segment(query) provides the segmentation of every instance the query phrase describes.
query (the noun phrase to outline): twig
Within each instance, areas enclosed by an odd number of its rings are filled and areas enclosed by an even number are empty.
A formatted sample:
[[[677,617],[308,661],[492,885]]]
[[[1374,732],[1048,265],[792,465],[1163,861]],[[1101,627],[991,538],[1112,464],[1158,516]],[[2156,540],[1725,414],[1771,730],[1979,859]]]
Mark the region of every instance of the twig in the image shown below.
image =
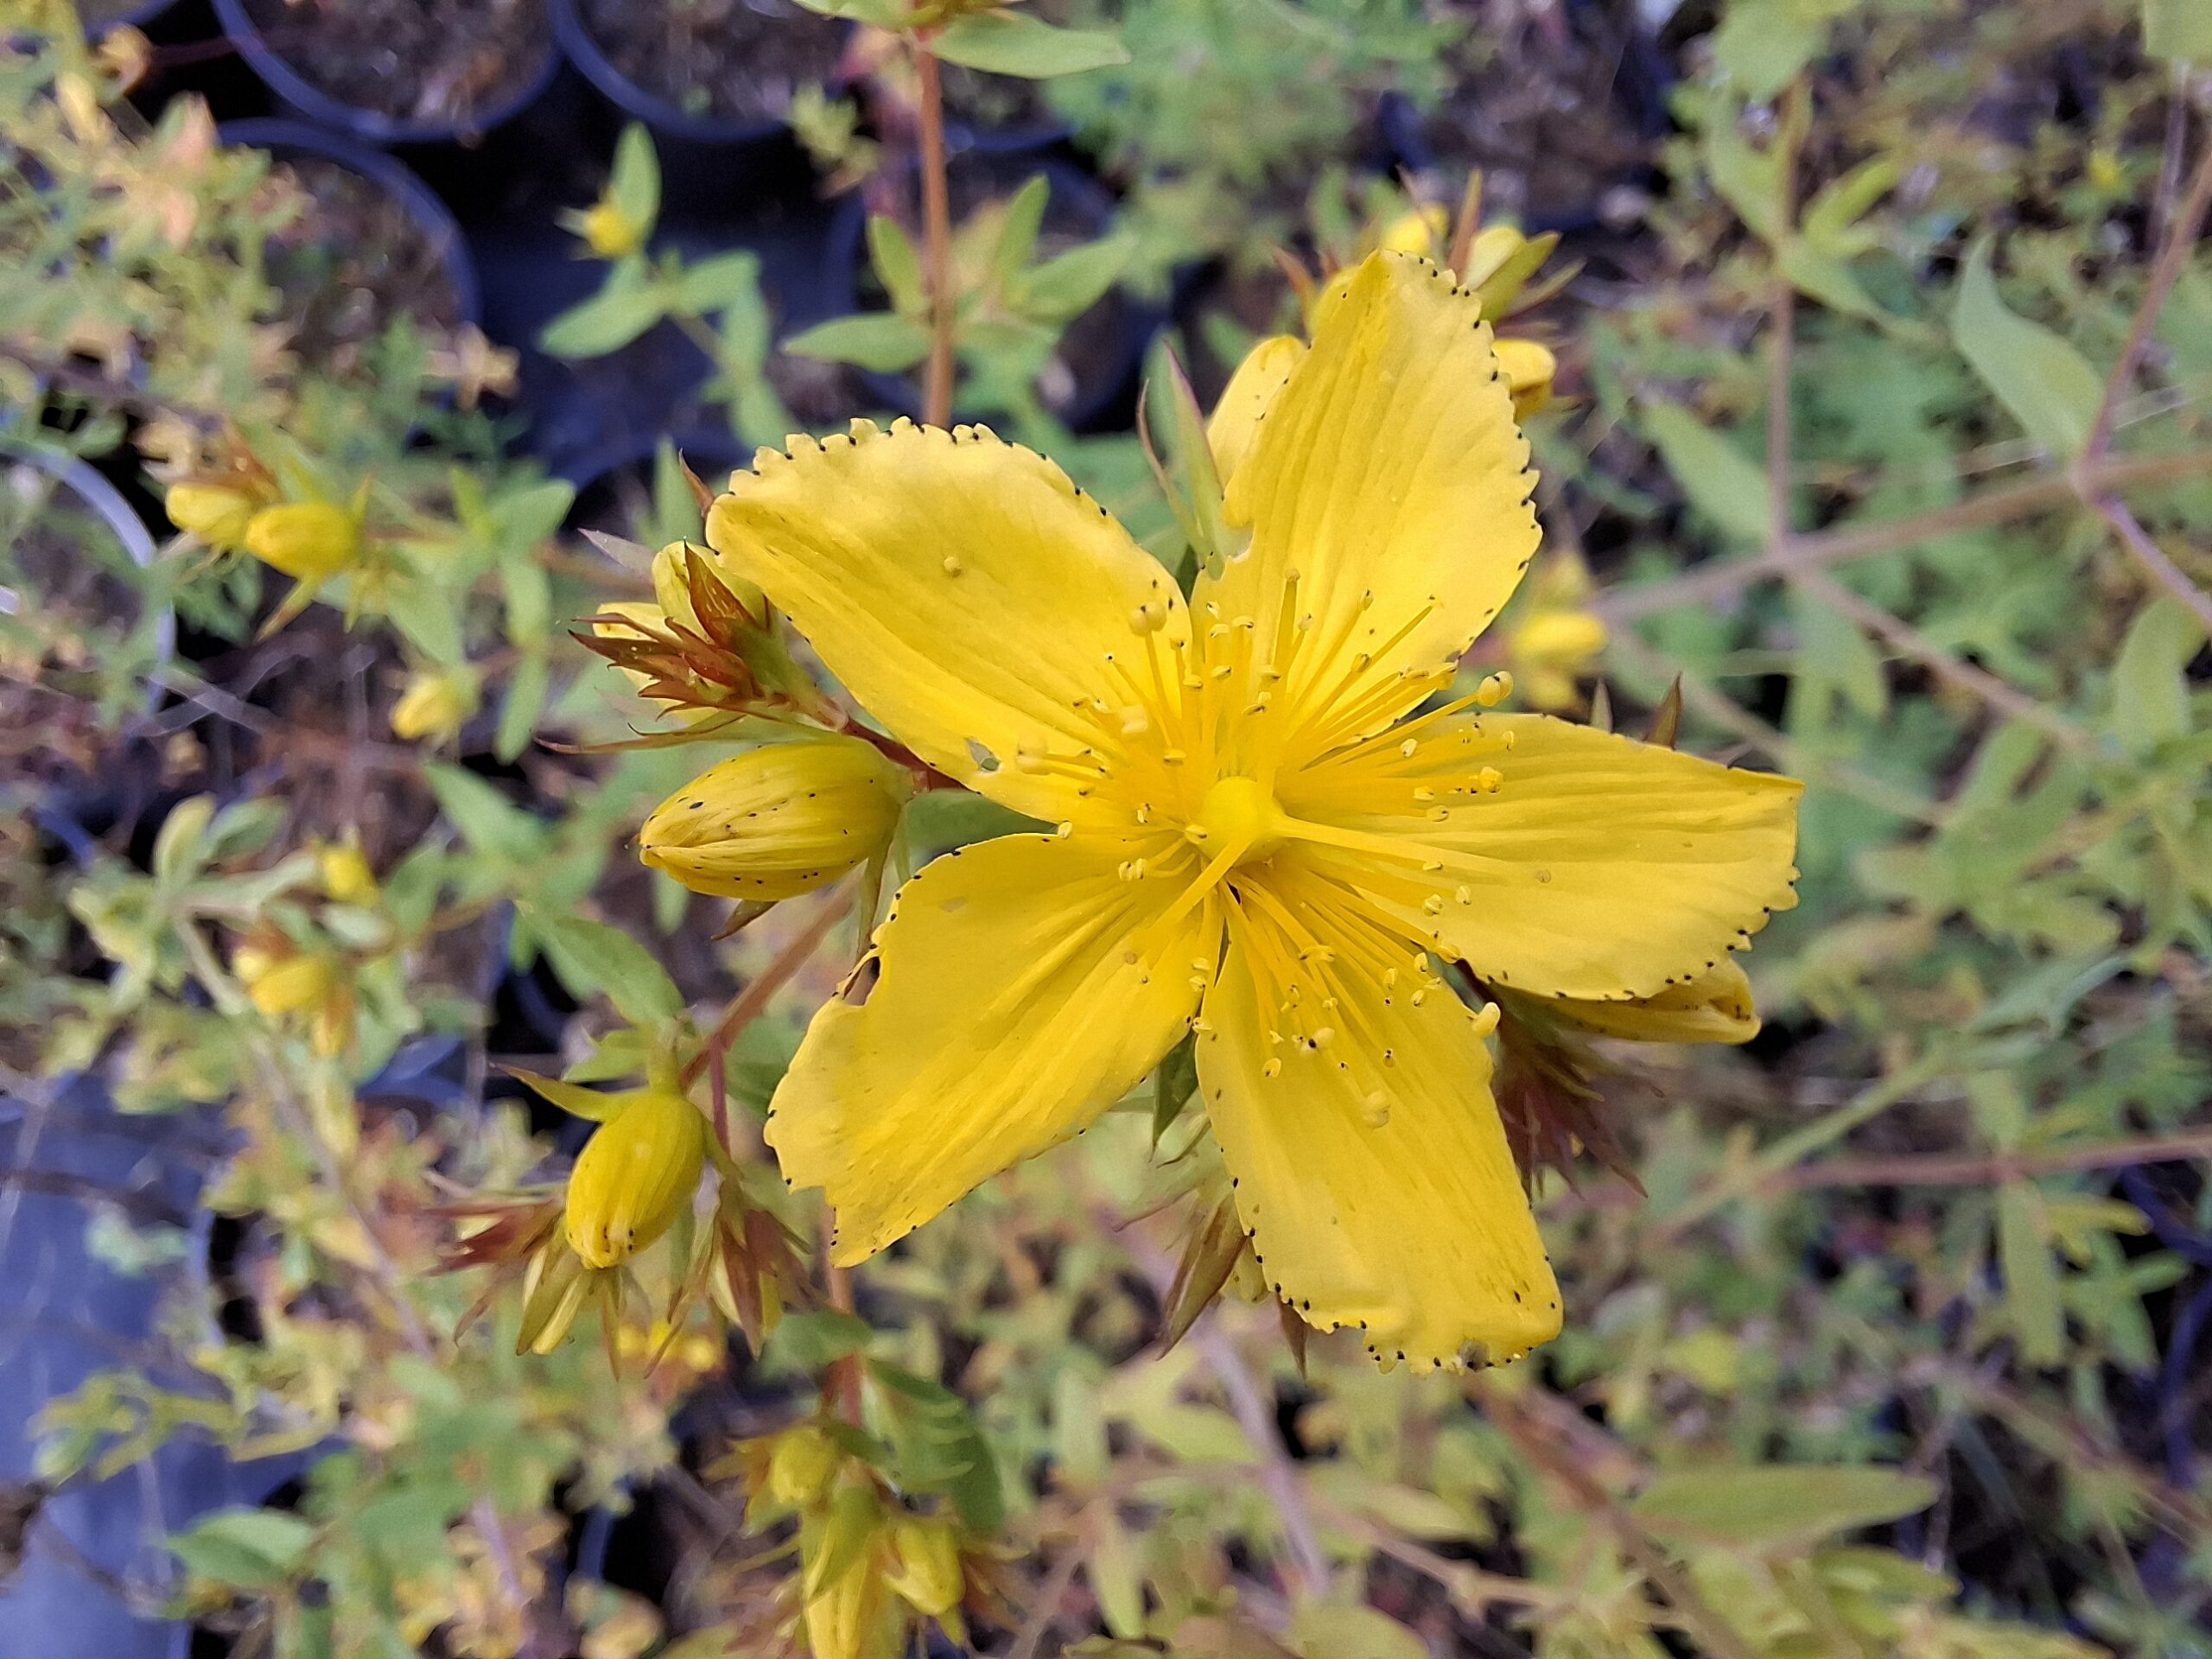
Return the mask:
[[[1800,1165],[1777,1176],[1777,1184],[1796,1191],[1839,1186],[1974,1185],[2044,1175],[2131,1166],[2134,1165],[2212,1158],[2212,1128],[2128,1141],[2056,1149],[2044,1153],[1932,1155],[1835,1160]]]
[[[2061,715],[1989,672],[1953,654],[1882,607],[1875,605],[1821,569],[1805,569],[1792,573],[1791,580],[1802,592],[1847,616],[1938,677],[1984,701],[2000,713],[2038,728],[2063,746],[2078,753],[2093,753],[2100,747],[2095,741]]]
[[[687,1085],[697,1080],[710,1052],[727,1049],[736,1035],[763,1012],[770,1000],[806,963],[853,906],[854,896],[849,889],[824,900],[804,928],[790,941],[733,1001],[699,1052],[683,1067],[682,1080]]]
[[[1061,1554],[1033,1598],[1030,1611],[1006,1659],[1033,1659],[1058,1612],[1082,1562],[1082,1551],[1071,1548]]]
[[[1745,557],[1716,561],[1662,581],[1610,591],[1596,599],[1592,607],[1609,623],[1618,624],[1693,604],[1710,604],[1762,580],[1783,577],[1801,568],[1828,567],[1899,550],[1962,531],[1992,526],[2077,501],[2085,488],[2101,495],[2212,475],[2212,449],[2193,449],[2166,454],[2102,458],[2069,474],[2054,472],[1982,491],[1943,507],[1886,522],[1794,535],[1786,543]]]
[[[2120,356],[2107,379],[2097,415],[2083,452],[2084,461],[2101,458],[2107,452],[2120,407],[2165,301],[2180,276],[2212,205],[2212,138],[2208,138],[2191,178],[2188,194],[2179,213],[2169,226],[2144,295],[2136,309]]]
[[[2096,509],[2135,559],[2170,596],[2192,613],[2208,633],[2212,633],[2212,596],[2201,590],[2148,533],[2125,503],[2107,494],[2096,499]]]
[[[943,99],[940,67],[925,38],[916,42],[919,76],[919,123],[921,179],[925,224],[926,272],[931,310],[931,340],[925,372],[924,423],[940,428],[949,426],[952,412],[954,357],[954,307],[949,197],[943,125]]]

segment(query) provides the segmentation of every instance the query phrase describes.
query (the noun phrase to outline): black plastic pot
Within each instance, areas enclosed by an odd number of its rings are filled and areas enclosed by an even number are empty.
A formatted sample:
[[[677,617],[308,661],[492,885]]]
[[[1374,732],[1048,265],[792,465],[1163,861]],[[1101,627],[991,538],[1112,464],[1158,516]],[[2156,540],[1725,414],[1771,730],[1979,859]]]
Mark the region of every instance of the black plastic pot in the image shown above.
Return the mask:
[[[410,120],[346,104],[312,83],[275,49],[238,0],[212,0],[221,28],[238,53],[282,103],[302,117],[368,144],[472,143],[533,104],[550,84],[561,64],[561,54],[550,30],[539,43],[543,61],[507,97],[460,123]]]
[[[603,101],[613,125],[633,120],[643,124],[652,135],[659,164],[663,215],[678,219],[723,220],[749,206],[752,197],[810,193],[813,182],[812,166],[784,121],[772,119],[745,121],[691,114],[634,83],[616,67],[588,29],[576,0],[549,0],[555,32],[563,53]]]
[[[459,224],[442,201],[406,166],[384,152],[302,122],[272,118],[232,121],[218,130],[221,143],[265,149],[279,161],[303,157],[322,159],[372,181],[403,204],[408,214],[430,239],[455,294],[461,322],[480,324],[483,314],[481,287],[477,270]]]
[[[138,0],[138,3],[130,6],[117,15],[97,22],[88,22],[86,26],[86,36],[97,40],[114,29],[124,27],[144,29],[154,22],[177,3],[177,0]]]
[[[1052,413],[1077,434],[1122,430],[1133,418],[1135,393],[1151,340],[1167,320],[1166,308],[1116,288],[1099,305],[1118,307],[1110,347],[1101,354],[1105,365]],[[1118,210],[1114,198],[1089,172],[1056,157],[1010,149],[1003,151],[974,150],[950,161],[956,195],[964,178],[987,184],[995,194],[1010,194],[1040,173],[1051,187],[1046,224],[1071,229],[1088,239],[1109,232]],[[867,266],[866,224],[871,205],[857,194],[846,198],[832,226],[826,257],[825,289],[840,301],[832,316],[861,310],[863,272]],[[895,415],[920,416],[919,371],[908,375],[868,372],[861,377],[872,395]],[[955,417],[964,419],[955,389]]]
[[[156,555],[156,540],[143,519],[115,485],[87,462],[0,439],[0,465],[22,465],[48,476],[85,504],[114,534],[127,556],[142,569],[151,566]],[[166,662],[174,653],[175,640],[175,613],[164,609],[153,616],[153,652],[157,661]],[[158,698],[159,691],[149,691],[149,697]]]

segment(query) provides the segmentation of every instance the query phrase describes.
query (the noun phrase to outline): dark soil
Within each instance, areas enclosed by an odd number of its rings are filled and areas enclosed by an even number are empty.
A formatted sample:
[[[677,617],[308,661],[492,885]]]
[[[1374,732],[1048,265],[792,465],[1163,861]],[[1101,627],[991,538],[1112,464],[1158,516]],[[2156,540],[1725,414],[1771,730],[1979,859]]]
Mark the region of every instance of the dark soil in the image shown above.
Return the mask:
[[[666,0],[666,3],[639,4],[636,0],[581,0],[582,19],[615,68],[633,85],[689,116],[742,123],[780,121],[787,115],[797,88],[833,79],[847,35],[847,25],[804,10],[791,0]]]
[[[364,351],[399,314],[409,313],[426,329],[452,330],[462,321],[461,299],[447,270],[440,241],[412,216],[405,204],[376,182],[326,159],[306,157],[280,166],[308,197],[308,211],[268,242],[268,276],[280,294],[279,317],[295,327],[294,347],[306,363],[341,377],[359,369]]]
[[[1651,159],[1653,121],[1663,126],[1650,43],[1638,33],[1632,7],[1622,3],[1534,10],[1512,40],[1478,23],[1448,54],[1456,85],[1439,109],[1421,124],[1420,137],[1455,189],[1471,167],[1483,169],[1495,206],[1541,223],[1576,222],[1594,213],[1609,192],[1637,175]]]
[[[242,0],[245,10],[274,52],[312,85],[343,104],[405,121],[466,130],[480,112],[499,109],[543,70],[553,49],[544,0]]]

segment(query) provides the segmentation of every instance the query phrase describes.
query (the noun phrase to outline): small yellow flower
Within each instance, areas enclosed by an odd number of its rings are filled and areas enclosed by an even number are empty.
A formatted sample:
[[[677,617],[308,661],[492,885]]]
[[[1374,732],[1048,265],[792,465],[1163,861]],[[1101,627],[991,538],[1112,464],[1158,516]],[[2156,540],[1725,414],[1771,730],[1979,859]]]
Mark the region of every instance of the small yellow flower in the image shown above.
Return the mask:
[[[569,1179],[565,1230],[572,1250],[587,1268],[617,1267],[658,1240],[696,1193],[706,1160],[706,1122],[696,1107],[672,1089],[650,1087],[613,1098],[609,1115],[588,1141]]]
[[[611,260],[637,251],[644,245],[648,227],[633,219],[612,200],[601,199],[583,213],[578,230],[591,254],[601,259]]]
[[[1548,404],[1557,368],[1556,356],[1542,344],[1524,339],[1500,337],[1495,343],[1499,366],[1510,388],[1516,417],[1524,421]]]
[[[957,1531],[950,1522],[939,1517],[900,1514],[893,1519],[887,1533],[889,1586],[920,1612],[932,1618],[943,1618],[960,1605],[965,1586]]]
[[[422,671],[412,675],[391,712],[390,723],[394,734],[405,741],[448,741],[454,736],[478,706],[480,682],[474,670],[462,669],[445,671]]]
[[[277,1022],[296,1015],[305,1016],[311,1044],[317,1053],[327,1058],[342,1052],[352,1037],[353,1010],[353,991],[336,957],[323,951],[302,951],[277,935],[239,944],[233,954],[232,966],[257,1014]]]
[[[176,527],[209,546],[225,551],[245,550],[249,527],[263,504],[253,493],[236,484],[186,481],[171,486],[165,493],[163,505],[167,516]]]
[[[372,869],[357,842],[349,841],[324,846],[317,851],[318,874],[325,895],[334,902],[356,906],[373,904],[379,890]]]
[[[254,513],[243,535],[245,551],[283,574],[306,584],[320,583],[346,571],[359,559],[363,548],[360,518],[355,512],[325,502],[292,502],[263,508]]]
[[[1319,310],[1312,347],[1264,346],[1225,392],[1211,427],[1228,527],[1244,542],[1184,597],[1169,574],[1056,467],[985,430],[873,426],[763,455],[710,510],[709,542],[788,616],[850,692],[925,762],[1055,830],[971,844],[909,881],[874,941],[880,971],[863,1001],[834,998],[817,1013],[773,1100],[766,1136],[795,1185],[824,1188],[836,1216],[832,1261],[857,1262],[931,1218],[982,1180],[1089,1125],[1192,1030],[1202,1099],[1268,1286],[1313,1327],[1356,1326],[1379,1357],[1427,1367],[1516,1357],[1558,1332],[1560,1297],[1491,1091],[1493,1010],[1464,1004],[1436,963],[1543,998],[1649,998],[1709,970],[1791,902],[1798,785],[1537,715],[1494,713],[1489,691],[1417,713],[1510,597],[1539,545],[1528,458],[1478,298],[1431,264],[1383,251],[1363,262]]]
[[[910,790],[905,773],[871,745],[845,738],[820,738],[769,744],[723,761],[687,784],[654,810],[639,833],[642,860],[696,892],[728,898],[773,901],[817,889],[883,853]]]
[[[764,1488],[776,1502],[796,1509],[810,1506],[824,1497],[850,1455],[817,1425],[806,1421],[767,1438]]]

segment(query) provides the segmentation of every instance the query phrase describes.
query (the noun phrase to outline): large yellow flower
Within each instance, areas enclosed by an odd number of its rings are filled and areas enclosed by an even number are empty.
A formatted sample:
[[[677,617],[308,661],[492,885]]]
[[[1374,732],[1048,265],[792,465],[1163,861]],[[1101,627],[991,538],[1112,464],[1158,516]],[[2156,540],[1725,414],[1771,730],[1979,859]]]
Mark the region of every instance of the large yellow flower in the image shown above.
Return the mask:
[[[1436,958],[1462,960],[1481,980],[1550,997],[1644,997],[1704,974],[1789,901],[1797,786],[1541,716],[1476,713],[1468,699],[1411,718],[1513,591],[1538,543],[1527,455],[1476,300],[1426,261],[1385,251],[1367,260],[1319,315],[1311,350],[1264,353],[1238,375],[1213,423],[1230,523],[1249,542],[1185,601],[1164,570],[1053,465],[983,430],[872,427],[762,456],[711,509],[709,542],[790,616],[854,695],[932,766],[1058,832],[1006,836],[938,859],[906,886],[876,937],[880,981],[821,1010],[774,1100],[768,1136],[794,1184],[823,1188],[837,1215],[833,1260],[855,1262],[927,1221],[988,1176],[1085,1128],[1192,1028],[1203,1100],[1265,1277],[1311,1325],[1359,1326],[1376,1353],[1427,1365],[1518,1355],[1558,1331],[1559,1296],[1489,1091],[1488,1024],[1437,976]]]

